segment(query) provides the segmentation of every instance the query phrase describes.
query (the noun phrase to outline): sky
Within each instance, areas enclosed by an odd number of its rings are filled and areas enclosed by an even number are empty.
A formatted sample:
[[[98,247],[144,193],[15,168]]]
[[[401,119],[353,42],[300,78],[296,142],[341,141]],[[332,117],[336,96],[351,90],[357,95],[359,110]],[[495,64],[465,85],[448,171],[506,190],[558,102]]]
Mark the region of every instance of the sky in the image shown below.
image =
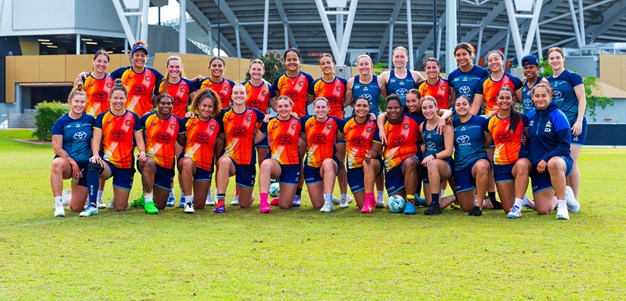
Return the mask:
[[[161,21],[163,22],[168,21],[175,20],[179,18],[179,6],[178,1],[174,0],[168,0],[168,5],[161,7]],[[151,7],[149,10],[149,24],[158,24],[158,7]]]

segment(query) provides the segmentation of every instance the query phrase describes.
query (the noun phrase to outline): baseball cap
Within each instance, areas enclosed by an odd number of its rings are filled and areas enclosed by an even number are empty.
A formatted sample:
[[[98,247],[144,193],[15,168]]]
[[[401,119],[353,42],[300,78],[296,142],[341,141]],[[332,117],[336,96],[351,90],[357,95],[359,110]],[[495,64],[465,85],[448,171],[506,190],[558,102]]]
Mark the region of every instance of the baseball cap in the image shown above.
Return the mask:
[[[539,65],[538,59],[536,56],[532,55],[527,55],[523,57],[521,61],[522,66],[533,65]]]
[[[148,55],[149,54],[148,49],[141,45],[137,45],[133,47],[131,51],[131,55],[135,53],[136,51],[141,50],[145,51],[146,55]]]

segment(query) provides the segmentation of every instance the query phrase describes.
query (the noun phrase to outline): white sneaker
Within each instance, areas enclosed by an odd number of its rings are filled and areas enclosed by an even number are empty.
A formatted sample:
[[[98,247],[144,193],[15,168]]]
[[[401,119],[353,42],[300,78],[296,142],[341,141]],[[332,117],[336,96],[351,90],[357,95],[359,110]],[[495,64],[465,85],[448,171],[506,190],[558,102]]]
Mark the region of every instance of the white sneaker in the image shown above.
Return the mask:
[[[345,200],[340,200],[340,201],[339,207],[342,209],[348,208],[349,206],[349,204],[352,200],[353,199],[349,196],[347,196]]]
[[[97,208],[99,209],[103,209],[107,208],[107,206],[104,201],[101,198],[97,200]]]
[[[204,203],[208,206],[215,206],[216,203],[215,202],[212,196],[207,196],[206,203]]]
[[[333,207],[332,202],[330,203],[324,203],[323,207],[320,210],[320,212],[325,213],[329,213],[333,211]]]
[[[194,207],[192,203],[185,203],[184,212],[185,213],[190,213],[190,214],[195,212]]]
[[[384,200],[380,199],[377,199],[375,207],[378,208],[385,208],[385,204]]]
[[[524,201],[523,206],[524,207],[528,209],[535,210],[536,210],[536,206],[534,201],[532,201],[529,197],[525,195],[523,201]]]
[[[67,189],[69,190],[63,190],[62,193],[62,206],[66,206],[70,204],[69,203],[71,199],[71,190]]]
[[[84,217],[88,217],[99,214],[98,213],[98,208],[96,207],[89,206],[79,214],[79,216]]]
[[[332,197],[332,203],[336,205],[339,204],[340,204],[340,198],[333,196]]]
[[[513,219],[517,219],[521,217],[522,216],[521,207],[520,209],[517,205],[513,205],[515,206],[512,206],[508,214],[507,215],[508,218]]]
[[[233,206],[237,206],[239,205],[238,196],[239,195],[235,195],[235,196],[231,202],[230,205]]]
[[[114,209],[115,208],[113,203],[113,199],[110,199],[108,204],[108,208],[110,209]]]
[[[54,217],[65,217],[65,213],[63,205],[59,204],[58,204],[55,206]]]
[[[580,204],[576,199],[573,191],[571,187],[570,186],[566,186],[565,193],[567,208],[574,213],[579,212],[580,208]]]
[[[569,220],[569,215],[567,206],[557,206],[557,210],[556,219],[559,220]]]

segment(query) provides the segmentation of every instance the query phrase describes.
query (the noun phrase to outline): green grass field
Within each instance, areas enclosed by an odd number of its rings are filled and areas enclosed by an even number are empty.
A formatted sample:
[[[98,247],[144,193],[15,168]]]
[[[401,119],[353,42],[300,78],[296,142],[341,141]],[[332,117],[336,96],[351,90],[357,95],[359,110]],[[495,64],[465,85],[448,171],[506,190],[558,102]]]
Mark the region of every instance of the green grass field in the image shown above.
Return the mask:
[[[470,217],[457,210],[446,209],[441,216],[430,217],[420,214],[411,217],[379,210],[370,215],[363,215],[353,206],[324,215],[312,209],[306,196],[302,207],[284,211],[275,208],[271,215],[259,215],[257,202],[250,211],[227,206],[227,214],[217,215],[210,210],[198,211],[193,215],[184,215],[181,209],[169,208],[153,217],[136,208],[118,214],[106,208],[93,218],[81,218],[67,210],[66,218],[54,218],[49,181],[50,162],[53,154],[50,146],[30,145],[12,141],[16,138],[31,138],[28,131],[0,131],[0,170],[2,177],[0,188],[0,300],[290,300],[297,299],[322,300],[515,299],[536,300],[623,299],[626,294],[626,211],[624,207],[626,192],[626,149],[585,148],[579,162],[582,175],[581,213],[570,214],[570,221],[556,221],[554,215],[541,217],[526,209],[521,220],[508,220],[501,211],[486,211],[482,217]],[[137,175],[131,197],[140,196],[139,179]],[[113,195],[109,183],[105,192],[106,200]]]

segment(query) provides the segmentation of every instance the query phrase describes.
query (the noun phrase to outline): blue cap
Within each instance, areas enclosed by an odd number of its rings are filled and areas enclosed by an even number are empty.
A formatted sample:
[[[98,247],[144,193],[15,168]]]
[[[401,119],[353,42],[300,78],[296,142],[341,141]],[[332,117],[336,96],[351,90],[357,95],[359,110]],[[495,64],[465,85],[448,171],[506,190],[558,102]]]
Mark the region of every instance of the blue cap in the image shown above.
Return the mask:
[[[134,46],[131,51],[131,55],[133,55],[136,51],[141,50],[145,51],[146,55],[148,55],[149,54],[148,49],[141,45],[136,45],[138,46]]]
[[[527,55],[523,57],[521,61],[522,66],[533,65],[539,66],[538,58],[536,56],[532,55]]]

